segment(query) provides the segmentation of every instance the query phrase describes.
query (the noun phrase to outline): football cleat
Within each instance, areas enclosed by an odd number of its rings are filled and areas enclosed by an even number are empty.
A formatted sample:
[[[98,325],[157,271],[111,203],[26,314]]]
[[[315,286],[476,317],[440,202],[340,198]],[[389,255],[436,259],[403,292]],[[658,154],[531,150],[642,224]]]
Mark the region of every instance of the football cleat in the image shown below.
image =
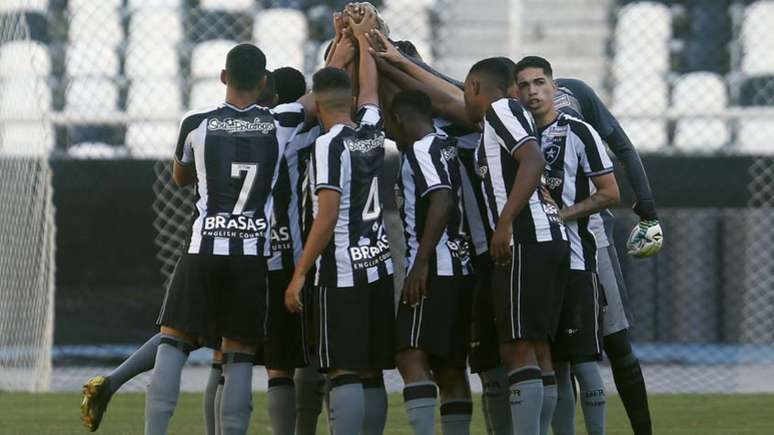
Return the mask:
[[[81,419],[86,427],[92,432],[98,429],[111,397],[109,377],[101,376],[97,376],[90,379],[83,387],[83,398],[80,409],[81,411]]]

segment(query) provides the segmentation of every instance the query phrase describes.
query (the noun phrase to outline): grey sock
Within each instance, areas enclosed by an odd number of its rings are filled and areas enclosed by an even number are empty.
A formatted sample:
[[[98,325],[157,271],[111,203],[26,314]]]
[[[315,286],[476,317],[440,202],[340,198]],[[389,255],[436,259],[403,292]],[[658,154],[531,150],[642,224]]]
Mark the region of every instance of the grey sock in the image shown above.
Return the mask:
[[[165,435],[179,396],[181,372],[188,356],[186,345],[171,337],[163,336],[156,355],[154,371],[146,394],[145,411],[145,435]]]
[[[222,435],[243,435],[247,433],[252,409],[252,391],[253,355],[240,353],[224,353],[223,368],[225,380],[222,393],[221,416]]]
[[[404,403],[409,422],[413,430],[414,435],[435,435],[435,411],[437,404],[437,389],[435,384],[428,380],[405,385],[403,392]]]
[[[359,376],[352,374],[346,374],[337,376],[331,380],[330,399],[330,423],[335,435],[360,435],[364,420],[365,411],[363,386]]]
[[[514,433],[520,435],[539,435],[540,429],[540,415],[542,407],[543,397],[543,387],[541,377],[541,372],[539,366],[524,366],[509,373],[510,393],[510,404]]]
[[[589,435],[603,435],[605,431],[606,407],[606,397],[604,389],[604,385],[599,370],[599,365],[595,362],[585,362],[587,363],[575,364],[572,368],[573,372],[577,378],[580,386],[579,396],[586,426],[586,430]]]
[[[267,397],[269,418],[272,429],[272,434],[277,435],[295,435],[296,408],[295,387],[292,379],[288,378],[280,377],[278,378],[269,379]]]
[[[487,432],[491,435],[512,435],[512,430],[511,412],[510,408],[508,384],[508,376],[503,366],[480,373],[483,389],[482,399]]]
[[[364,398],[364,417],[362,435],[382,435],[386,424],[387,412],[388,407],[387,396],[382,375],[375,377],[362,379]]]
[[[203,399],[203,409],[205,424],[205,430],[207,435],[220,435],[216,432],[215,425],[215,397],[217,389],[222,373],[222,367],[220,363],[213,363],[210,370],[207,383],[205,389]]]
[[[126,382],[139,374],[153,369],[158,345],[161,339],[161,332],[152,337],[133,353],[121,364],[107,375],[109,379],[110,395],[114,393]]]
[[[575,400],[569,363],[565,362],[554,362],[554,366],[557,382],[557,402],[552,420],[552,429],[555,435],[575,435]]]
[[[450,400],[442,403],[440,408],[442,431],[443,435],[470,435],[470,426],[472,418],[472,401],[468,400]]]
[[[543,387],[544,389],[540,423],[541,425],[541,435],[548,435],[557,402],[558,393],[557,392],[556,377],[554,372],[543,372],[542,377]]]
[[[219,382],[217,386],[214,398],[214,426],[216,435],[222,435],[222,424],[221,420],[222,412],[222,395],[225,378],[221,375]]]
[[[319,416],[322,410],[322,404],[325,393],[325,379],[314,366],[310,366],[296,370],[295,376],[296,400],[296,435],[315,435],[317,430],[317,424]]]

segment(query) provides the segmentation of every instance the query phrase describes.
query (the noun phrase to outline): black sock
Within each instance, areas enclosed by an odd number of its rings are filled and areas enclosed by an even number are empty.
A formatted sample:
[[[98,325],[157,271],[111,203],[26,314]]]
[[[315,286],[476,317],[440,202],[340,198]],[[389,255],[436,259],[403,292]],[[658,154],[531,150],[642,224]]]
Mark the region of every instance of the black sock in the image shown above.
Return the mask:
[[[652,427],[648,403],[646,387],[640,364],[632,352],[631,346],[628,339],[627,329],[604,337],[604,348],[610,361],[615,383],[635,435],[652,435]]]

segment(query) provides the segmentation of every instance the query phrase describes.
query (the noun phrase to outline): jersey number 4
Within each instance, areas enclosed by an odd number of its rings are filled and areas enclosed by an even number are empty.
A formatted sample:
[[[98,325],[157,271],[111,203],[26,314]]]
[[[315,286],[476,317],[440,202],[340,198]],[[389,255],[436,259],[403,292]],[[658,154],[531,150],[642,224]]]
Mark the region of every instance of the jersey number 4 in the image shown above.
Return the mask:
[[[246,172],[246,175],[238,198],[231,215],[241,215],[244,210],[245,205],[252,191],[257,172],[257,164],[245,163],[232,163],[231,168],[231,178],[241,178],[241,173]]]
[[[362,214],[362,221],[369,221],[377,219],[381,212],[381,206],[379,198],[379,193],[378,178],[374,177],[372,181],[367,199]]]

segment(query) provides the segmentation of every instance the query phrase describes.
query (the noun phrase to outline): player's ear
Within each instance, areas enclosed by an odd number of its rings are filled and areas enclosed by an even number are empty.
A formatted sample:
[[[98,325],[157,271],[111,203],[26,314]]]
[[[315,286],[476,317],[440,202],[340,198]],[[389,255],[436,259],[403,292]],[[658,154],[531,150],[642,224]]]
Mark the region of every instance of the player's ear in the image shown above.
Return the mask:
[[[481,93],[481,86],[479,81],[475,79],[472,79],[471,81],[471,85],[475,96],[479,96]]]
[[[228,83],[228,75],[226,70],[224,69],[222,69],[220,75],[220,80],[222,84],[227,85]]]

